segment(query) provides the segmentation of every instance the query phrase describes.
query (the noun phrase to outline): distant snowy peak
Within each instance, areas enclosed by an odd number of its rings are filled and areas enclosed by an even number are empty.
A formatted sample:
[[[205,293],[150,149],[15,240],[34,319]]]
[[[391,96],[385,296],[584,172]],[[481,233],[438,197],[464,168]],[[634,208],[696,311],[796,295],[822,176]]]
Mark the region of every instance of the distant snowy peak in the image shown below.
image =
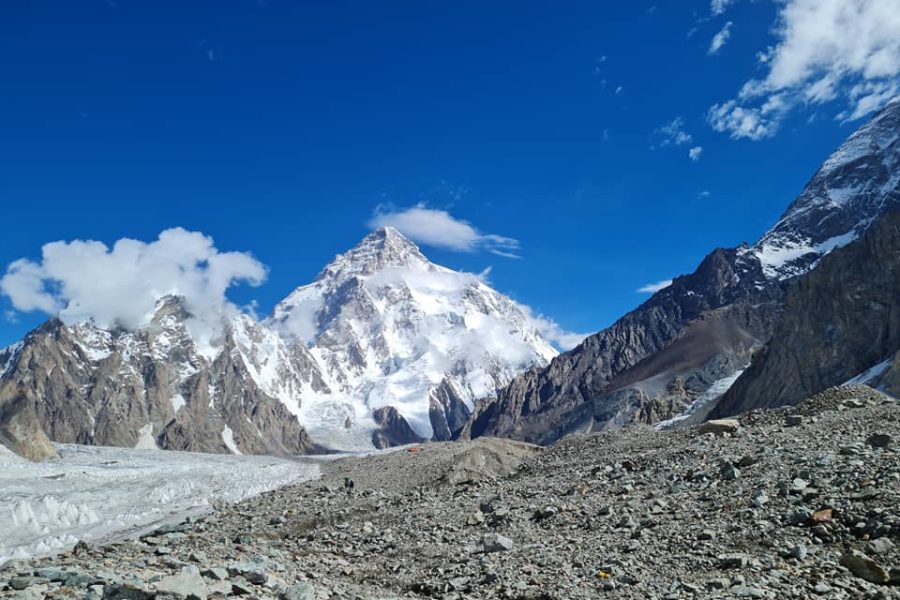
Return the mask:
[[[824,163],[795,201],[790,205],[777,224],[747,251],[759,259],[767,278],[784,279],[799,275],[812,268],[821,256],[858,238],[873,222],[892,209],[900,208],[900,101],[895,100],[847,139]]]

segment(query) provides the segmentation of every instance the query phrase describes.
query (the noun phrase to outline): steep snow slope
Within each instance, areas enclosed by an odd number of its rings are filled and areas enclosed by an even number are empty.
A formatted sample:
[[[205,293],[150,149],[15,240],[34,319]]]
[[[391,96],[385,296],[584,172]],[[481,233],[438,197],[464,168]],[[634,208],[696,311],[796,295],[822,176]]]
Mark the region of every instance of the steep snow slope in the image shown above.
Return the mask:
[[[860,237],[878,217],[900,202],[900,100],[899,98],[851,135],[822,165],[802,192],[789,206],[777,224],[747,251],[760,261],[767,276],[777,278],[789,278],[807,272],[821,256]]]

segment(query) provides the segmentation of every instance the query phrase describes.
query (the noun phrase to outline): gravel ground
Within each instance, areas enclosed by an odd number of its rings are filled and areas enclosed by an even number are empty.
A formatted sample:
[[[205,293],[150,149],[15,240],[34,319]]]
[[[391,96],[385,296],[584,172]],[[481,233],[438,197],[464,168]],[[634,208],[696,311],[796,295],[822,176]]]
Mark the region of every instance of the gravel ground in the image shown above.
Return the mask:
[[[234,595],[292,600],[343,598],[548,599],[579,598],[900,598],[900,444],[897,434],[900,406],[866,387],[833,388],[793,408],[743,415],[738,421],[661,433],[642,427],[567,439],[547,449],[501,440],[431,444],[363,458],[344,458],[323,464],[324,478],[271,492],[236,505],[223,506],[210,516],[163,529],[141,539],[97,547],[81,546],[61,556],[8,565],[0,573],[0,597],[43,598],[216,598]]]

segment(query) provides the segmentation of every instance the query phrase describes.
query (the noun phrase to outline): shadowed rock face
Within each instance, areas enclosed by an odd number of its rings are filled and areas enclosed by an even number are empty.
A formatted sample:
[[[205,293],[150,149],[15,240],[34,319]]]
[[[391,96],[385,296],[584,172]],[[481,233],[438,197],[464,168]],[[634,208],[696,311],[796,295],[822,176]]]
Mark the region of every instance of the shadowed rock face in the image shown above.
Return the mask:
[[[862,235],[878,219],[900,205],[900,102],[893,102],[847,139],[824,163],[778,222],[752,246],[716,250],[707,256],[693,274],[679,278],[610,327],[586,339],[579,347],[554,359],[549,366],[519,375],[494,398],[481,399],[459,436],[464,438],[483,435],[504,436],[544,443],[574,431],[591,431],[634,421],[651,422],[672,417],[716,382],[732,377],[748,366],[750,354],[770,339],[789,287],[799,277],[814,267],[824,255]]]
[[[17,454],[32,461],[41,461],[58,456],[55,450],[40,425],[28,399],[23,391],[15,389],[10,383],[0,388],[0,443]]]
[[[3,379],[10,389],[19,390],[24,399],[7,407],[7,414],[19,414],[18,421],[31,423],[55,442],[131,447],[135,446],[220,453],[236,451],[251,454],[301,454],[317,448],[287,406],[259,387],[249,373],[246,360],[252,362],[237,341],[238,327],[250,322],[237,321],[224,327],[223,349],[212,362],[201,354],[183,326],[186,316],[178,299],[169,299],[161,303],[150,327],[136,332],[107,332],[88,323],[69,326],[54,318],[32,332],[21,343],[0,354]],[[310,385],[320,385],[313,372]]]
[[[817,268],[802,277],[788,295],[783,313],[770,342],[754,358],[752,365],[723,397],[714,411],[717,416],[737,414],[748,410],[794,404],[813,394],[850,380],[871,367],[886,360],[893,361],[882,376],[893,392],[897,361],[895,356],[900,348],[900,210],[888,215],[873,226],[863,238],[826,256]]]
[[[377,448],[381,449],[393,446],[417,443],[425,441],[419,437],[395,408],[387,405],[372,412],[376,423],[380,427],[373,434],[373,445]]]
[[[578,348],[553,360],[548,368],[521,374],[495,398],[480,402],[461,433],[461,437],[489,435],[546,443],[575,430],[588,431],[639,420],[653,421],[671,417],[683,410],[693,397],[705,390],[711,383],[745,366],[751,350],[768,338],[787,285],[779,281],[767,284],[758,263],[735,250],[718,249],[706,257],[695,273],[680,278],[608,329],[587,338]]]

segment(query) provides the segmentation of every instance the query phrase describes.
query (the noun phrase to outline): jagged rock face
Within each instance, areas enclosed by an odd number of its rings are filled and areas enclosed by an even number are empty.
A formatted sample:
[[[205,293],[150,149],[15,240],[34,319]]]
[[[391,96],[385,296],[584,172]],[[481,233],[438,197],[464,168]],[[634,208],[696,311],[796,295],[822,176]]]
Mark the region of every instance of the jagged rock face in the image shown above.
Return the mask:
[[[213,361],[201,353],[185,328],[186,314],[179,298],[162,299],[149,325],[137,331],[104,331],[87,322],[69,326],[54,318],[0,356],[0,364],[5,364],[1,378],[24,392],[38,421],[50,439],[58,442],[200,451],[291,454],[309,451],[316,448],[293,413],[277,396],[285,388],[326,389],[318,372],[304,370],[311,360],[305,348],[290,349],[283,343],[261,356],[264,345],[255,346],[252,353],[244,343],[251,334],[263,338],[268,334],[246,316],[237,316],[223,327],[222,348]],[[278,387],[261,378],[258,384],[249,373],[270,370],[281,373]]]
[[[900,348],[900,210],[885,216],[871,228],[863,238],[824,257],[819,266],[801,278],[788,295],[783,314],[768,345],[754,357],[752,365],[723,397],[714,411],[714,416],[730,415],[749,410],[793,404],[830,387],[846,382],[877,365],[884,365],[881,373],[873,373],[874,377],[884,377],[892,392],[896,356]]]
[[[573,431],[590,431],[644,419],[670,418],[717,380],[744,366],[752,349],[768,338],[784,292],[784,285],[777,282],[763,287],[758,282],[765,280],[758,263],[740,256],[737,251],[719,249],[710,254],[692,275],[681,277],[609,328],[586,339],[577,349],[556,358],[548,368],[521,374],[494,399],[482,401],[460,435],[464,437],[486,435],[510,437],[544,444]],[[677,379],[690,380],[693,388],[690,392],[672,384]]]
[[[587,338],[579,347],[556,358],[548,367],[523,373],[494,397],[481,400],[459,436],[496,435],[546,443],[574,431],[591,431],[630,422],[672,418],[671,413],[717,398],[706,398],[707,393],[730,381],[749,364],[751,353],[769,340],[788,289],[796,277],[810,270],[827,253],[854,240],[881,216],[900,205],[900,102],[894,102],[861,127],[826,161],[774,227],[752,246],[714,250],[691,275],[680,277],[609,328]],[[685,381],[684,391],[672,386],[677,377]]]
[[[477,276],[455,272],[430,262],[413,243],[388,226],[367,236],[358,246],[334,259],[311,284],[297,289],[277,306],[268,324],[291,339],[307,344],[324,371],[332,392],[307,399],[301,420],[315,437],[337,447],[362,449],[369,446],[380,425],[373,420],[373,411],[391,405],[419,438],[445,440],[463,426],[477,398],[492,394],[525,369],[546,364],[557,352],[537,333],[528,315],[514,302],[491,289]]]
[[[418,443],[425,441],[416,434],[395,408],[391,406],[386,406],[373,411],[373,417],[379,428],[373,434],[372,442],[375,447],[381,449],[399,445]]]
[[[19,455],[33,461],[41,461],[58,456],[50,441],[42,429],[27,397],[23,391],[16,390],[12,384],[6,383],[0,390],[0,446],[4,446]]]

